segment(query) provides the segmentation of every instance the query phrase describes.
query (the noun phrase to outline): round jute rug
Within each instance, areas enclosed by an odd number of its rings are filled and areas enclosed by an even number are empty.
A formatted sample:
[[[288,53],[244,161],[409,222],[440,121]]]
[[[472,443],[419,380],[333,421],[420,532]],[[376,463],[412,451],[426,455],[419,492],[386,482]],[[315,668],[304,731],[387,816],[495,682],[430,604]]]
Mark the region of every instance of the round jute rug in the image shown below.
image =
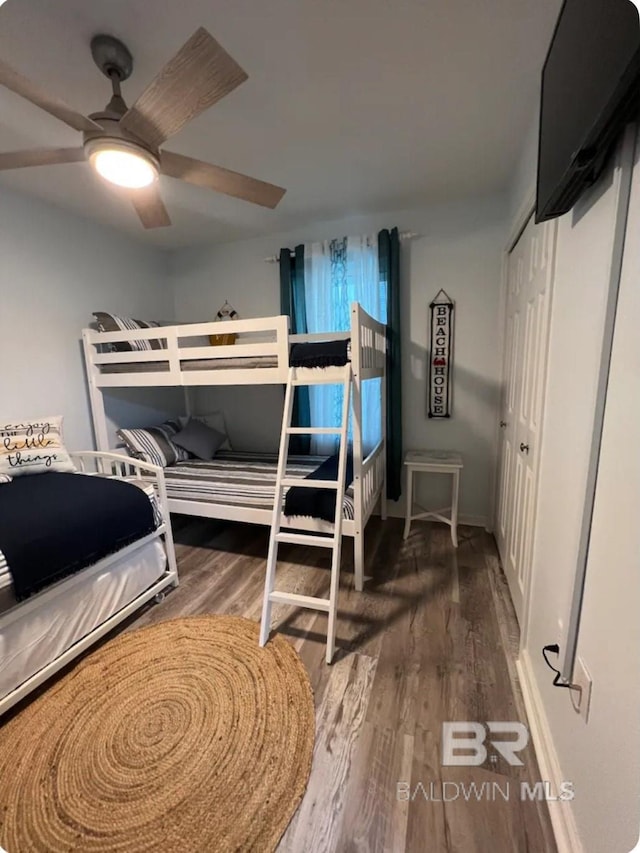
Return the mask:
[[[296,652],[283,637],[275,637],[264,649],[258,648],[258,625],[238,617],[204,616],[168,621],[122,635],[88,657],[0,730],[0,844],[10,853],[55,853],[62,851],[137,853],[141,851],[194,851],[273,851],[304,794],[310,771],[315,733],[314,703],[308,676]]]

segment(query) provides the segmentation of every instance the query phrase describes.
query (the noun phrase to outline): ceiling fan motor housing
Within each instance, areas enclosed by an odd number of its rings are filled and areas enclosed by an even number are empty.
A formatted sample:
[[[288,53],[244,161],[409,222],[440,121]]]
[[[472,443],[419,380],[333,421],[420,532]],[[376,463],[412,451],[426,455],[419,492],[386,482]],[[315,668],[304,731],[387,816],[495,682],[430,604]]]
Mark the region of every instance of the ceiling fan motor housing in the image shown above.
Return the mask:
[[[119,147],[128,149],[135,153],[141,152],[152,160],[157,168],[159,164],[159,151],[120,126],[120,120],[128,108],[120,93],[120,83],[131,75],[133,68],[133,59],[129,49],[118,39],[108,34],[98,34],[92,38],[90,47],[94,61],[103,74],[111,80],[114,91],[112,98],[103,110],[91,114],[90,118],[101,125],[102,130],[88,130],[83,135],[84,150],[88,159],[93,151],[111,142]]]
[[[108,107],[103,111],[92,113],[90,117],[101,125],[100,129],[84,131],[83,136],[83,143],[86,152],[87,146],[94,147],[98,141],[112,141],[117,144],[127,146],[135,149],[142,150],[156,161],[159,161],[159,151],[120,126],[121,113],[114,114]]]
[[[127,47],[118,39],[112,36],[104,34],[98,34],[92,38],[90,46],[94,61],[103,74],[110,79],[116,78],[120,82],[129,78],[133,69],[133,58]]]

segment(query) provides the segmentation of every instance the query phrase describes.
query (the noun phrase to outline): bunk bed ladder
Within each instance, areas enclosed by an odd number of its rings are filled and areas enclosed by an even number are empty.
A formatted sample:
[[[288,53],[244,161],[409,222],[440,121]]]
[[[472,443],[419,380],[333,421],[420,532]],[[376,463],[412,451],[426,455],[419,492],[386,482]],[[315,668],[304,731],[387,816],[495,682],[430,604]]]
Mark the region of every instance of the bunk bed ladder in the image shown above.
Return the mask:
[[[326,612],[328,616],[326,663],[331,663],[335,650],[335,635],[341,552],[343,510],[347,455],[347,440],[351,382],[351,364],[342,368],[316,369],[290,368],[286,387],[282,429],[276,478],[275,497],[269,544],[260,634],[260,646],[265,646],[270,632],[272,603],[284,603]],[[290,543],[331,549],[330,598],[307,596],[275,590],[275,581],[279,543]],[[332,534],[296,533],[281,528],[284,498],[287,489],[293,486],[311,488],[336,489],[336,508]],[[334,434],[339,436],[338,471],[337,480],[292,479],[286,477],[290,435],[296,434]],[[344,389],[341,426],[337,427],[291,427],[294,392],[296,385],[342,384]]]

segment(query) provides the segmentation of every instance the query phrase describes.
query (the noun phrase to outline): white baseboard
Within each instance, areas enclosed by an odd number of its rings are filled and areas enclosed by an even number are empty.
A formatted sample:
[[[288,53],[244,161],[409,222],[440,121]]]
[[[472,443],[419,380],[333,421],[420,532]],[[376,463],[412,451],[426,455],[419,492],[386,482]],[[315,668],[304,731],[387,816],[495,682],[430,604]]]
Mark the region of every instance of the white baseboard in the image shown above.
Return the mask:
[[[459,515],[458,522],[461,525],[465,525],[484,528],[486,530],[490,530],[488,520],[485,516],[465,515]]]
[[[542,780],[548,780],[557,792],[563,779],[558,758],[540,693],[534,677],[529,653],[525,648],[516,663],[529,723],[530,731],[534,746]],[[584,849],[580,840],[571,803],[567,801],[549,801],[547,804],[559,853],[584,853]]]

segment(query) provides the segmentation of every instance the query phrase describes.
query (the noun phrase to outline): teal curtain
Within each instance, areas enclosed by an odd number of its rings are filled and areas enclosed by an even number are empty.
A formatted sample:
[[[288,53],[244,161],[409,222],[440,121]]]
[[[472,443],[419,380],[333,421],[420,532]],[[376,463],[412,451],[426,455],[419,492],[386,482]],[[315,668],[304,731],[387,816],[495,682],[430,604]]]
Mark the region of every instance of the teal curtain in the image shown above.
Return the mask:
[[[308,328],[310,333],[349,331],[351,325],[350,304],[355,301],[359,303],[370,316],[385,324],[387,319],[387,297],[386,288],[380,279],[377,234],[352,236],[312,243],[305,246],[305,290]],[[362,393],[362,438],[364,453],[371,451],[381,438],[381,379],[363,382]],[[340,386],[319,385],[310,387],[311,423],[318,426],[340,426],[343,394]],[[311,452],[326,455],[336,453],[338,442],[336,436],[316,435],[311,440]],[[353,419],[349,418],[349,440],[353,439]]]
[[[386,286],[387,304],[387,466],[387,498],[397,501],[401,494],[403,456],[402,441],[402,390],[400,328],[400,245],[398,229],[394,228],[390,231],[386,229],[379,232],[378,237],[379,264],[381,285]]]
[[[290,333],[299,334],[307,334],[307,324],[304,279],[304,246],[300,245],[295,248],[294,255],[289,248],[282,248],[279,255],[280,281],[281,313],[290,316]],[[310,413],[309,390],[305,385],[295,388],[292,421],[292,425],[302,427],[311,426]],[[310,450],[310,436],[291,436],[289,447],[291,452],[295,454],[308,454]]]

